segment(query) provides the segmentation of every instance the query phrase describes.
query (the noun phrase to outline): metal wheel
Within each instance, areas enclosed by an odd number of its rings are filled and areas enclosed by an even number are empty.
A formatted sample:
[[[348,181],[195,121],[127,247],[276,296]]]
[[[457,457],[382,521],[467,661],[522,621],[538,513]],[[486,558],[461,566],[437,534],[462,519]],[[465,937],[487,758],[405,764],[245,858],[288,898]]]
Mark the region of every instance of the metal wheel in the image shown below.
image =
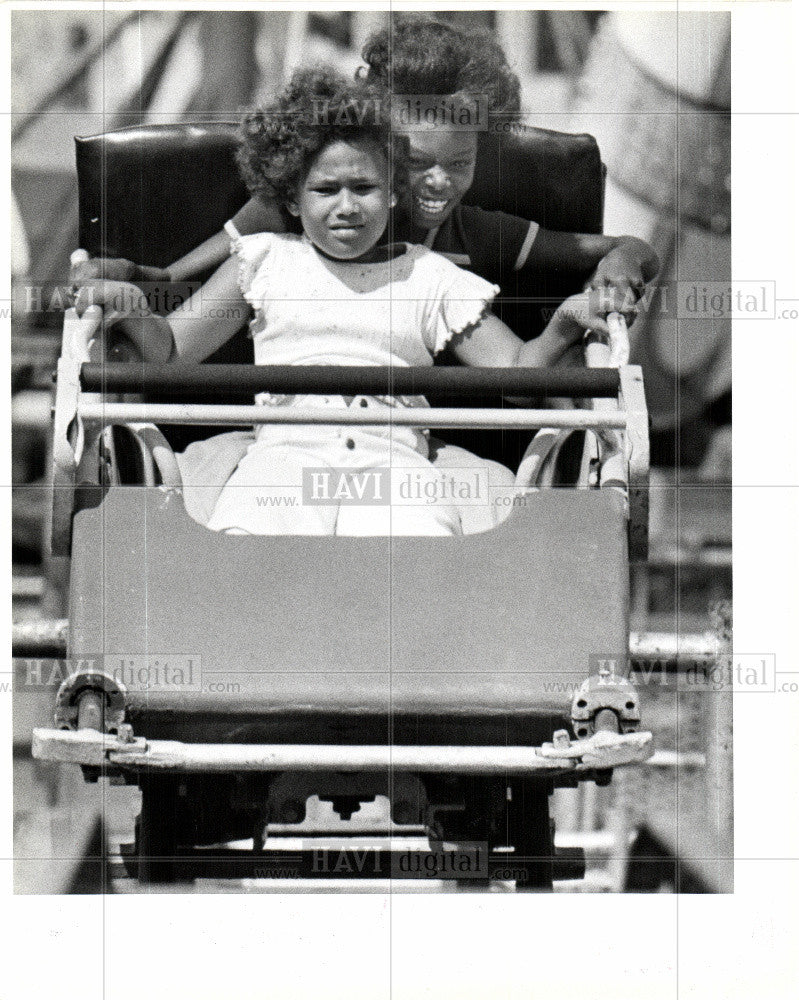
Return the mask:
[[[549,812],[549,786],[540,780],[522,778],[511,780],[508,785],[507,818],[507,845],[515,849],[507,858],[509,867],[518,871],[521,876],[516,878],[517,890],[538,891],[552,891],[554,867],[554,844]]]
[[[482,878],[456,879],[456,883],[466,889],[487,885],[492,880],[515,881],[518,890],[551,891],[553,883],[554,847],[549,812],[549,785],[539,779],[513,779],[508,782],[503,778],[469,777],[463,787],[464,811],[443,814],[439,840],[484,844],[488,855],[488,877]]]
[[[137,822],[136,850],[138,863],[138,879],[141,884],[166,883],[174,881],[176,877],[177,836],[178,822],[178,787],[174,778],[148,774],[141,779],[142,803],[141,812]]]

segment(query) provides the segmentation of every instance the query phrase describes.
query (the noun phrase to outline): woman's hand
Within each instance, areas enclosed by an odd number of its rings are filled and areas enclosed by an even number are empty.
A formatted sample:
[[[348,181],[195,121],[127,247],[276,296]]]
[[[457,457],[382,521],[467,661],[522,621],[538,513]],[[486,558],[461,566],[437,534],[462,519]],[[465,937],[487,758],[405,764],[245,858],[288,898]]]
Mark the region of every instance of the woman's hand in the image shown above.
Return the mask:
[[[174,353],[174,340],[170,324],[162,317],[151,313],[145,294],[135,285],[127,282],[103,280],[88,280],[80,287],[75,297],[75,309],[80,317],[90,305],[99,305],[103,311],[103,322],[102,326],[104,337],[113,327],[115,332],[122,334],[132,342],[145,361],[166,362]]]
[[[164,269],[139,265],[123,258],[91,258],[71,266],[70,279],[72,283],[77,285],[94,280],[105,280],[129,283],[154,282],[169,282],[171,278],[169,272]]]
[[[600,317],[612,311],[619,311],[630,324],[634,320],[636,313],[635,306],[642,294],[647,283],[655,278],[659,269],[659,261],[656,254],[644,240],[625,236],[618,239],[617,245],[601,259],[587,285],[587,289],[607,298],[607,303],[600,301],[600,307],[593,314]]]
[[[603,287],[586,291],[569,297],[557,309],[550,322],[554,332],[571,343],[580,338],[588,331],[595,331],[606,339],[611,336],[606,317],[613,312],[622,313],[629,327],[638,313],[638,304],[628,302],[629,298],[615,288]]]
[[[149,315],[150,311],[146,296],[136,285],[125,281],[98,279],[84,280],[75,295],[74,305],[79,316],[83,315],[86,308],[91,305],[101,306],[108,320],[124,317]]]

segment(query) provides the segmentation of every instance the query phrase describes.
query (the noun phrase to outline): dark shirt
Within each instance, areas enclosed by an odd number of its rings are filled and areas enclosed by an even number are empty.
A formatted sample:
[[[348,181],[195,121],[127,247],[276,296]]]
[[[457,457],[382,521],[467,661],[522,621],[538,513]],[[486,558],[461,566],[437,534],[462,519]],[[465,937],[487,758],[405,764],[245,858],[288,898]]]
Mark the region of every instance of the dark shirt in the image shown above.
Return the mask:
[[[514,271],[518,271],[526,261],[539,228],[536,223],[501,211],[487,211],[475,206],[459,204],[440,228],[429,232],[424,244],[457,264],[494,283],[500,284]]]

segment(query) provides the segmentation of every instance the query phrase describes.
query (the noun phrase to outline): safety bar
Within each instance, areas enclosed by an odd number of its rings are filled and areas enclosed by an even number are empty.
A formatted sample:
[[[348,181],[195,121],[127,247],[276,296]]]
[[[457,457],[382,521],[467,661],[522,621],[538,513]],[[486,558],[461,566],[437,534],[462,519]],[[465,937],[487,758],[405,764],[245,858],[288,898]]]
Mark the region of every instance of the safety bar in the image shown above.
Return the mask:
[[[539,369],[446,367],[292,366],[175,363],[166,366],[149,363],[84,363],[79,374],[81,387],[85,392],[167,394],[196,391],[208,395],[227,395],[232,391],[251,393],[374,395],[481,395],[495,399],[507,396],[543,396],[585,398],[617,398],[620,387],[619,371],[614,369],[546,368]]]
[[[217,773],[293,771],[381,771],[489,775],[500,775],[584,771],[641,763],[653,753],[652,733],[647,732],[620,734],[602,731],[587,739],[555,745],[547,742],[540,747],[460,746],[241,744],[200,744],[132,738],[128,741],[90,729],[77,730],[33,729],[33,758],[98,767],[118,767],[159,771]]]
[[[129,423],[228,425],[261,425],[265,424],[371,426],[390,424],[396,426],[427,428],[447,428],[476,427],[488,429],[521,429],[547,426],[580,429],[608,428],[623,429],[628,425],[624,411],[598,412],[587,410],[570,410],[454,408],[400,407],[378,410],[366,408],[283,407],[277,406],[202,404],[97,403],[80,401],[77,406],[78,418],[102,425]]]

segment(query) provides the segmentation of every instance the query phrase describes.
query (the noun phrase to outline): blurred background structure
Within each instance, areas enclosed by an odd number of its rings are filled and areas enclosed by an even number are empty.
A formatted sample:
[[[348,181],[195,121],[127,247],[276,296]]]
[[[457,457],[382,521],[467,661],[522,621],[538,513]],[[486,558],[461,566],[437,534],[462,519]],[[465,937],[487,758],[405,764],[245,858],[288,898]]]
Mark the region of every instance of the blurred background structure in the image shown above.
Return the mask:
[[[712,629],[708,608],[731,599],[731,376],[729,316],[676,320],[673,282],[730,283],[730,22],[727,13],[500,11],[431,15],[493,30],[521,79],[526,124],[595,134],[608,169],[604,231],[642,236],[655,246],[663,261],[662,286],[634,327],[634,361],[643,365],[653,428],[651,561],[633,569],[633,631],[702,635]],[[12,205],[13,541],[15,622],[63,616],[63,569],[48,561],[44,549],[45,474],[52,372],[59,349],[62,289],[71,252],[78,245],[73,137],[141,123],[236,119],[244,109],[272,95],[298,65],[328,61],[349,75],[361,64],[360,51],[368,35],[390,18],[384,12],[120,11],[15,10],[12,15]],[[708,844],[696,832],[716,823],[711,840],[731,857],[730,759],[727,735],[720,755],[712,696],[677,691],[679,663],[664,652],[658,684],[647,686],[651,725],[664,756],[637,778],[561,796],[558,819],[564,841],[593,845],[595,860],[586,888],[725,889],[729,874],[703,862]],[[57,830],[65,824],[59,778],[29,759],[31,726],[49,722],[53,691],[19,698],[15,734],[18,841],[44,856],[58,856]],[[663,863],[629,872],[631,836],[649,858],[663,856]],[[50,885],[66,884],[71,877],[55,864]],[[22,872],[21,890],[48,891]]]

